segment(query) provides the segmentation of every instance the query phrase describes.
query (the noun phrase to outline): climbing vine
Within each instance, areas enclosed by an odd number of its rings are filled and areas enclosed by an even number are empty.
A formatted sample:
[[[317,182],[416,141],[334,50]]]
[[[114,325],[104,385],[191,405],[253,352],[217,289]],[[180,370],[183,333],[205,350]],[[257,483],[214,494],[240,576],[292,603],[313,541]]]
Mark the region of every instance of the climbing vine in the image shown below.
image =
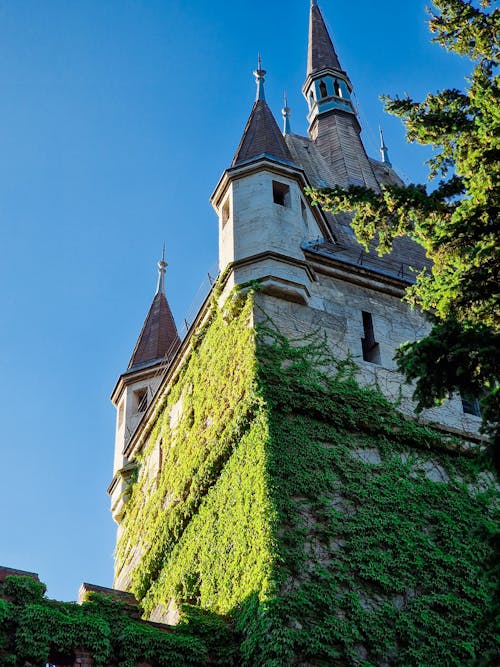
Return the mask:
[[[81,606],[40,602],[40,593],[19,602],[0,602],[0,627],[10,629],[0,640],[12,655],[34,662],[45,660],[52,635],[63,650],[85,635],[102,664],[107,660],[128,667],[144,659],[156,665],[195,664],[294,665],[470,665],[499,663],[489,611],[494,588],[485,564],[492,555],[487,536],[498,519],[499,488],[474,447],[403,416],[376,388],[361,387],[356,380],[356,366],[350,358],[339,361],[318,332],[299,340],[288,340],[260,308],[259,293],[235,294],[220,309],[215,302],[181,371],[160,405],[155,423],[141,453],[122,524],[116,557],[118,579],[139,597],[146,617],[169,622],[179,613],[180,623],[170,634],[126,618],[114,603],[97,596]]]
[[[163,630],[130,617],[123,603],[103,594],[89,593],[89,599],[81,604],[57,602],[46,598],[44,585],[27,577],[10,576],[0,587],[0,595],[6,599],[0,599],[0,665],[16,667],[27,664],[43,667],[50,661],[65,664],[74,663],[74,649],[83,648],[91,653],[96,667],[114,664],[123,667],[134,667],[141,662],[159,665],[205,665],[211,660],[224,665],[233,645],[230,626],[225,622],[199,610],[191,611],[186,607],[181,623],[175,629]]]
[[[117,555],[131,573],[133,590],[142,600],[147,614],[165,612],[175,604],[190,603],[233,618],[242,637],[241,660],[250,665],[280,665],[303,661],[313,664],[436,664],[471,665],[482,652],[493,651],[492,631],[478,630],[492,596],[492,583],[484,573],[484,563],[491,554],[486,537],[494,520],[498,493],[492,473],[482,471],[478,451],[421,423],[407,419],[377,390],[358,386],[353,360],[337,361],[318,333],[297,341],[287,340],[269,318],[253,327],[259,294],[227,302],[224,313],[217,310],[168,400],[145,449],[144,462],[152,459],[159,439],[164,450],[160,474],[142,474],[133,491]],[[136,544],[142,544],[137,566],[133,567]]]

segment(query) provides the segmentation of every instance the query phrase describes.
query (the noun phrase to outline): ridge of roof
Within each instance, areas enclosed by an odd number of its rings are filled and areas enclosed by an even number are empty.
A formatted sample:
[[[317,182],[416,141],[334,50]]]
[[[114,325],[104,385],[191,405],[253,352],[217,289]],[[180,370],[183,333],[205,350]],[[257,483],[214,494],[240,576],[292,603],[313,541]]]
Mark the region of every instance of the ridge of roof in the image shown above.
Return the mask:
[[[332,68],[336,70],[342,71],[342,69],[320,9],[316,3],[312,3],[310,13],[308,56],[307,74],[310,75],[317,71],[327,68]]]
[[[293,159],[275,119],[269,107],[264,99],[257,99],[253,106],[240,142],[233,159],[231,166],[234,167],[264,154],[285,162],[295,164]]]

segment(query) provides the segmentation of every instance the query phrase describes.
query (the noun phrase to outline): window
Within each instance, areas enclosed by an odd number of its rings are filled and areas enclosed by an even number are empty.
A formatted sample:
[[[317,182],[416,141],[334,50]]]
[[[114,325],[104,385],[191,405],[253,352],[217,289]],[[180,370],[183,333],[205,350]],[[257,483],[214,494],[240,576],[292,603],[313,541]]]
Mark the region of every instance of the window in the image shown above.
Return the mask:
[[[290,207],[290,189],[289,185],[276,181],[272,181],[273,189],[273,200],[275,204],[286,207]]]
[[[136,408],[136,412],[144,412],[147,407],[147,388],[143,388],[134,392]]]
[[[315,100],[314,101],[314,96],[312,92],[311,92],[309,96],[309,105],[311,109],[313,108]]]
[[[124,405],[123,401],[122,401],[119,407],[118,414],[118,429],[122,426],[123,422],[124,414]]]
[[[379,342],[376,342],[374,332],[372,314],[362,310],[362,315],[364,336],[361,340],[362,343],[363,359],[368,362],[377,364],[381,364],[380,349]]]
[[[306,229],[307,230],[308,230],[307,211],[306,205],[305,204],[303,200],[301,198],[301,213],[303,222]]]
[[[480,405],[478,399],[470,395],[461,395],[462,406],[464,414],[469,414],[477,417],[481,417],[481,412]]]
[[[230,214],[230,203],[229,196],[224,203],[222,209],[222,225],[224,226],[227,222],[229,220]]]
[[[323,98],[327,97],[328,93],[327,92],[327,88],[326,83],[322,80],[319,85],[320,94],[321,98]]]
[[[335,78],[334,83],[334,90],[335,96],[340,97],[342,97],[342,91],[339,82]]]

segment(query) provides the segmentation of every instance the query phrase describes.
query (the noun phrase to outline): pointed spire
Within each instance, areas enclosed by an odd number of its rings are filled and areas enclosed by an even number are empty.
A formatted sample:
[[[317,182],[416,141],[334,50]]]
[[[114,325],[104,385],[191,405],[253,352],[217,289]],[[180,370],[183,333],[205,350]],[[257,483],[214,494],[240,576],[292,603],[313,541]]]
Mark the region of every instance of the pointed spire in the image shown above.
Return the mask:
[[[286,91],[284,93],[284,106],[282,110],[282,115],[284,120],[284,124],[283,135],[285,136],[291,134],[291,126],[290,122],[291,110],[288,105]]]
[[[262,69],[262,62],[260,52],[258,55],[258,67],[253,73],[256,79],[257,87],[256,100],[260,100],[265,101],[265,94],[264,87],[266,71]]]
[[[381,143],[380,150],[382,161],[385,164],[389,167],[392,167],[392,164],[389,158],[389,154],[387,146],[385,144],[382,128],[379,126],[380,139]]]
[[[165,295],[165,277],[166,269],[168,265],[165,261],[165,243],[163,244],[162,259],[158,263],[158,280],[156,294],[161,293]]]
[[[163,248],[162,258],[158,263],[158,280],[157,289],[132,355],[128,366],[129,370],[141,365],[167,358],[171,358],[175,352],[180,342],[175,323],[165,293],[165,275],[167,264],[165,260],[165,244]]]
[[[254,72],[257,80],[257,97],[248,120],[241,140],[232,162],[232,167],[259,157],[265,157],[292,164],[294,162],[283,136],[271,111],[264,97],[263,80],[265,72],[261,68],[260,55],[258,69]]]
[[[327,68],[332,68],[342,72],[341,66],[330,37],[320,9],[316,1],[312,0],[310,14],[309,39],[307,75],[312,74],[317,71]]]

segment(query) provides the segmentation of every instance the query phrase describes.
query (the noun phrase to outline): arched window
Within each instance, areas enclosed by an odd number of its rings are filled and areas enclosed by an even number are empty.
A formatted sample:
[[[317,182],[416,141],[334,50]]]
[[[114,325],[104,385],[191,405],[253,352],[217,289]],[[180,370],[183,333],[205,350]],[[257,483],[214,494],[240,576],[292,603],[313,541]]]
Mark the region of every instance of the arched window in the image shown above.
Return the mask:
[[[335,79],[334,84],[334,91],[336,96],[338,97],[342,97],[342,93],[340,85],[338,81],[338,80]]]
[[[326,83],[322,80],[319,85],[320,94],[321,98],[323,98],[327,97],[327,88]]]

